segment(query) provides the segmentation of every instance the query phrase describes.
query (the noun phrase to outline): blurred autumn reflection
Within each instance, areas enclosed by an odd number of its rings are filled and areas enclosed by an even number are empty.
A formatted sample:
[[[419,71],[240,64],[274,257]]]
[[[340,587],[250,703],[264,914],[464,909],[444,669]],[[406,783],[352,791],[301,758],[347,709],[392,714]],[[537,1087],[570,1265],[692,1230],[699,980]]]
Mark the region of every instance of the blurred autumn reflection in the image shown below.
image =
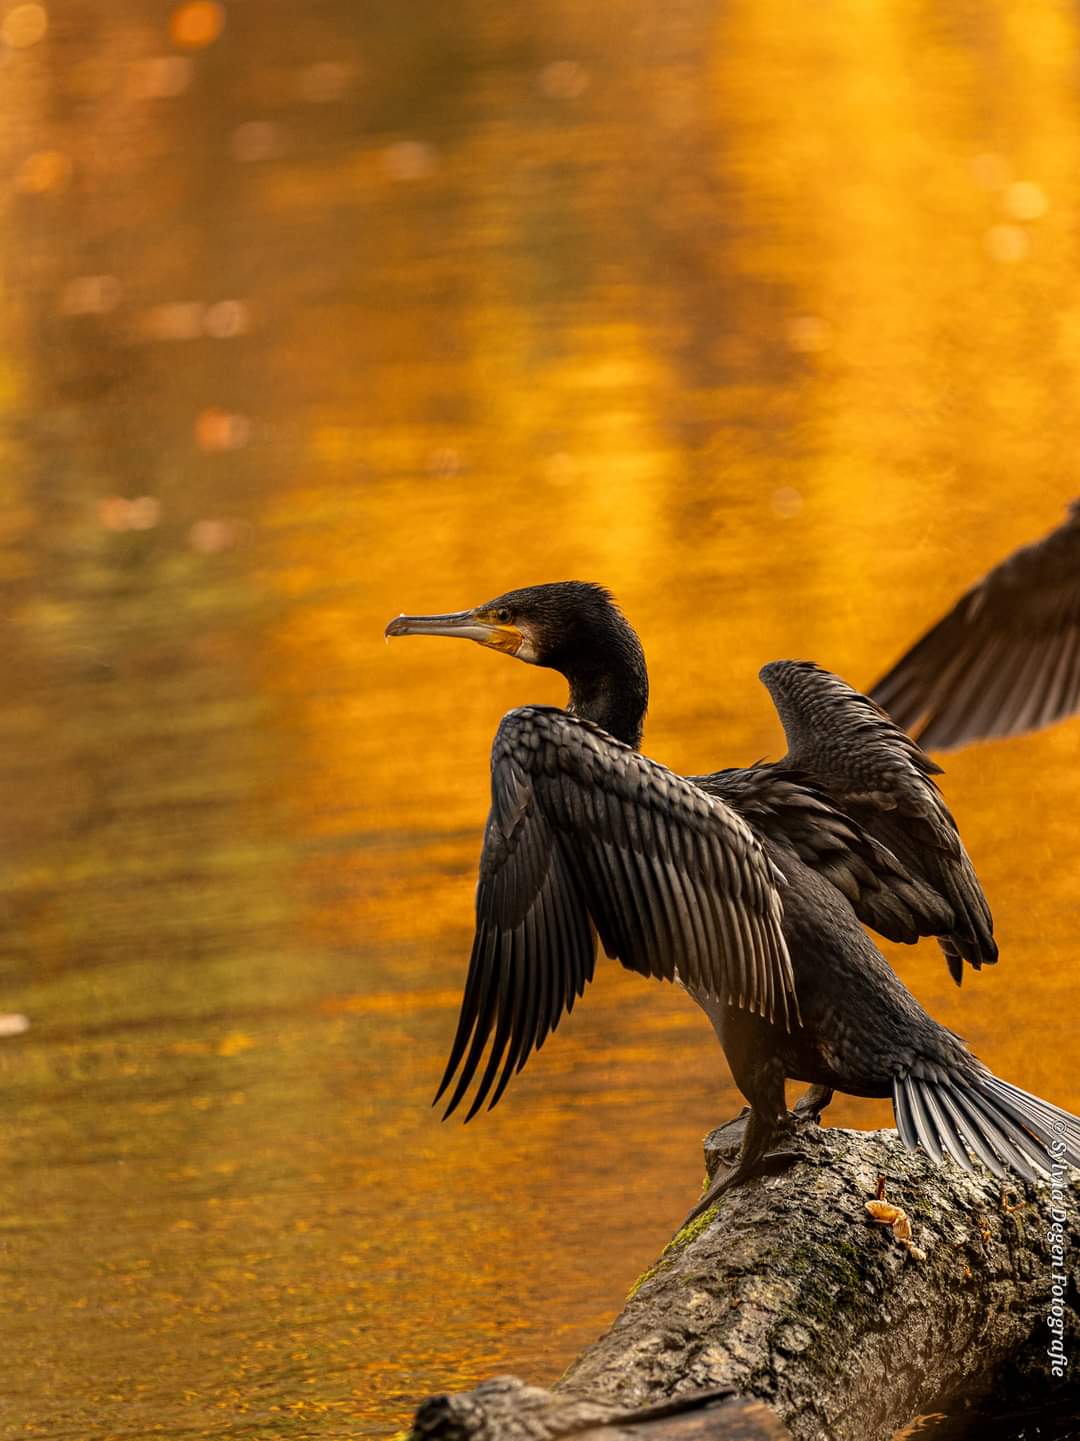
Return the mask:
[[[776,753],[780,737],[755,671],[768,658],[809,655],[865,685],[992,560],[1055,522],[1078,486],[1069,438],[1080,422],[1079,146],[1075,11],[1052,0],[800,5],[761,1],[489,5],[75,0],[0,6],[4,260],[0,318],[0,589],[4,610],[0,1195],[4,1435],[335,1437],[393,1431],[419,1396],[505,1370],[548,1381],[607,1320],[696,1193],[701,1135],[736,1104],[720,1054],[696,1011],[669,990],[605,968],[585,1003],[489,1117],[443,1128],[428,1107],[452,1028],[467,947],[491,733],[510,704],[562,698],[559,680],[461,646],[381,644],[389,615],[470,605],[514,584],[574,576],[607,582],[642,632],[654,679],[648,751],[688,772]],[[1002,1074],[1075,1110],[1077,725],[954,757],[946,784],[997,915],[1003,964],[953,992],[932,946],[897,958],[921,998]],[[875,1125],[883,1108],[846,1101],[833,1119]]]

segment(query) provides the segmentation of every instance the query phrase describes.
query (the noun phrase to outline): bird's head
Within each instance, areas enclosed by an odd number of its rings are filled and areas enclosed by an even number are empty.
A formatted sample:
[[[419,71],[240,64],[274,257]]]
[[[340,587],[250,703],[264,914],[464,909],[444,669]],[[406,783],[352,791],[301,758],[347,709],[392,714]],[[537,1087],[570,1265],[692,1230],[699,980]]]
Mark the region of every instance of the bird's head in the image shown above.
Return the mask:
[[[468,611],[440,615],[396,617],[385,628],[385,636],[433,635],[465,638],[537,666],[549,667],[563,674],[570,686],[570,710],[600,724],[629,743],[637,746],[649,693],[643,649],[636,634],[605,587],[586,582],[566,581],[513,589]],[[636,721],[628,718],[636,710]]]

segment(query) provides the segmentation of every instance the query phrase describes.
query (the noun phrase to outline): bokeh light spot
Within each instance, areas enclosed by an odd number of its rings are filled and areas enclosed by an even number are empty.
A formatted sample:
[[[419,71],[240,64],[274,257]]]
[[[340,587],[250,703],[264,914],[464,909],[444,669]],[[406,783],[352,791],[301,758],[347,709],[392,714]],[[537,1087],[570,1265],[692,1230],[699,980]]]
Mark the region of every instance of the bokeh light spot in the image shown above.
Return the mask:
[[[1029,221],[1041,218],[1048,211],[1049,203],[1045,192],[1038,183],[1027,181],[1016,181],[1009,185],[1005,193],[1004,200],[1005,208],[1011,216],[1018,220]]]
[[[392,180],[403,182],[411,182],[426,178],[434,171],[436,164],[436,155],[432,146],[420,141],[400,141],[386,147],[382,153],[383,168]]]
[[[234,548],[240,539],[241,527],[236,521],[226,519],[204,518],[194,523],[188,533],[188,541],[191,549],[200,554],[209,555],[219,554]]]
[[[788,343],[791,349],[800,353],[817,353],[827,349],[831,341],[831,329],[826,321],[819,316],[808,315],[794,317],[789,320],[787,328]]]
[[[538,77],[538,84],[541,92],[550,99],[566,100],[578,98],[588,89],[590,78],[587,69],[577,61],[569,60],[559,60],[542,67]]]
[[[993,260],[1003,263],[1016,263],[1026,258],[1029,252],[1030,244],[1027,232],[1018,225],[1002,224],[991,227],[986,233],[985,244],[988,253]]]
[[[248,121],[236,127],[231,136],[230,147],[234,159],[244,163],[251,163],[269,159],[280,150],[280,137],[276,126],[269,122],[261,121]]]
[[[239,449],[246,445],[250,437],[250,420],[245,416],[230,412],[220,407],[213,406],[207,408],[200,413],[195,422],[195,438],[197,446],[205,452],[221,452]]]
[[[1009,182],[1010,166],[1004,156],[994,152],[985,152],[972,159],[972,171],[977,183],[987,190],[1000,190]]]
[[[91,315],[107,313],[115,308],[122,296],[122,285],[116,277],[109,275],[93,275],[73,278],[63,288],[60,298],[60,311],[69,315]]]
[[[127,511],[128,503],[126,498],[111,496],[102,499],[98,502],[97,511],[99,523],[106,529],[112,531],[122,531],[127,529]]]
[[[452,447],[439,447],[428,453],[426,465],[428,472],[433,475],[450,477],[459,474],[463,468],[463,461],[460,452]]]
[[[156,497],[143,496],[132,499],[118,496],[109,496],[101,499],[98,504],[98,519],[103,528],[113,532],[144,531],[156,528],[161,516],[161,503]]]
[[[240,1054],[255,1047],[257,1043],[253,1036],[243,1032],[232,1032],[223,1037],[217,1048],[219,1056],[228,1057]]]
[[[25,1033],[30,1027],[30,1020],[26,1015],[19,1013],[2,1013],[0,1017],[0,1038],[11,1038]]]
[[[190,84],[193,72],[192,62],[188,57],[163,55],[146,58],[134,64],[131,71],[131,91],[134,98],[147,100],[173,98],[185,92]]]
[[[189,0],[174,10],[170,19],[170,34],[174,44],[191,49],[204,48],[218,39],[225,27],[226,17],[224,6],[213,0]]]
[[[770,508],[777,517],[785,520],[794,518],[800,513],[803,507],[803,497],[799,491],[789,486],[783,486],[774,490],[770,498]]]
[[[160,519],[161,511],[160,501],[156,497],[148,496],[141,496],[130,501],[128,507],[128,518],[129,528],[135,530],[148,530],[156,527]]]
[[[207,306],[203,316],[203,327],[206,334],[215,339],[229,339],[245,333],[249,327],[249,315],[248,308],[242,301],[226,299]]]
[[[148,310],[143,319],[143,330],[150,339],[167,341],[184,341],[199,338],[203,332],[204,306],[201,302],[189,301],[177,301],[160,304]]]
[[[14,183],[16,190],[26,194],[42,194],[65,189],[70,181],[73,167],[70,157],[63,151],[51,149],[35,152],[26,158],[16,173]]]
[[[10,47],[14,49],[27,48],[41,41],[46,35],[48,28],[48,16],[44,7],[35,3],[24,3],[16,6],[7,12],[0,23],[0,38]]]

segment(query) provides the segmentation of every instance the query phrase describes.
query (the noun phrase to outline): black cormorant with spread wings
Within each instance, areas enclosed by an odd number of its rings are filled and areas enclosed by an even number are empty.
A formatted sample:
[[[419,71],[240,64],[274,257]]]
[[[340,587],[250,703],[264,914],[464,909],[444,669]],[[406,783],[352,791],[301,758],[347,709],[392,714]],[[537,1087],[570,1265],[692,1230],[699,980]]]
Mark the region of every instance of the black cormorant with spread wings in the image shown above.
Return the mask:
[[[978,739],[1010,736],[1041,728],[1080,710],[1080,502],[1072,502],[1067,520],[1041,539],[1014,552],[976,583],[873,687],[869,694],[926,749],[952,749]]]
[[[386,635],[458,636],[562,673],[571,687],[567,709],[533,705],[509,711],[498,728],[492,752],[492,804],[483,843],[476,900],[476,929],[459,1022],[437,1100],[451,1087],[448,1116],[480,1075],[467,1117],[497,1102],[508,1082],[569,1011],[593,974],[597,935],[606,953],[641,974],[681,982],[709,1015],[750,1112],[739,1161],[718,1177],[692,1214],[765,1165],[771,1144],[792,1122],[785,1103],[786,1078],[812,1084],[798,1111],[816,1118],[836,1089],[859,1096],[890,1097],[903,1142],[970,1169],[973,1156],[997,1174],[1046,1172],[1057,1155],[1080,1164],[1080,1120],[996,1077],[918,1004],[862,929],[861,921],[894,941],[938,936],[953,974],[996,960],[990,913],[951,816],[931,776],[938,769],[872,702],[811,662],[774,662],[760,673],[778,708],[790,748],[781,762],[682,778],[638,752],[649,687],[641,643],[606,591],[589,583],[566,582],[514,590],[468,612],[391,620]]]

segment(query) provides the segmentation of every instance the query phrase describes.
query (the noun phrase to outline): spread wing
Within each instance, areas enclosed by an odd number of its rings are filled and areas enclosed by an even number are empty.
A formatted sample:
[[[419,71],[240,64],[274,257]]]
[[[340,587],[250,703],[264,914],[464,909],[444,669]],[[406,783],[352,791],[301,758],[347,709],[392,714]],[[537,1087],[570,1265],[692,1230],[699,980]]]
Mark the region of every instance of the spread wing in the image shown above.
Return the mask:
[[[904,729],[912,730],[925,748],[948,749],[982,738],[1009,736],[1043,727],[1080,709],[1080,501],[1075,501],[1067,520],[1044,538],[1011,554],[973,587],[876,684],[870,693]]]
[[[781,928],[780,876],[745,822],[722,802],[586,722],[552,707],[528,707],[509,712],[500,725],[492,753],[492,804],[481,857],[476,906],[476,928],[457,1032],[436,1101],[458,1074],[446,1115],[458,1106],[492,1041],[467,1120],[490,1095],[494,1106],[509,1079],[541,1045],[592,977],[597,932],[607,954],[642,974],[670,980],[678,976],[691,991],[749,1009],[788,1028],[798,1017],[793,974]]]
[[[788,742],[788,755],[780,765],[801,774],[885,851],[923,900],[911,911],[922,935],[937,935],[953,978],[960,983],[963,959],[977,969],[998,959],[991,914],[955,822],[932,777],[941,769],[871,700],[811,662],[778,661],[764,667],[760,674],[776,705]],[[852,902],[861,921],[891,939],[907,939],[881,926],[882,909],[857,900]],[[926,903],[927,889],[942,904]],[[887,866],[881,876],[892,886]]]
[[[809,867],[818,872],[847,899],[861,922],[890,940],[911,944],[923,936],[944,934],[952,923],[953,910],[934,888],[902,866],[893,853],[867,833],[852,816],[844,813],[803,772],[788,770],[781,765],[759,763],[749,768],[727,770],[694,779],[703,788],[722,799],[747,820],[754,830],[781,850],[790,849]]]

